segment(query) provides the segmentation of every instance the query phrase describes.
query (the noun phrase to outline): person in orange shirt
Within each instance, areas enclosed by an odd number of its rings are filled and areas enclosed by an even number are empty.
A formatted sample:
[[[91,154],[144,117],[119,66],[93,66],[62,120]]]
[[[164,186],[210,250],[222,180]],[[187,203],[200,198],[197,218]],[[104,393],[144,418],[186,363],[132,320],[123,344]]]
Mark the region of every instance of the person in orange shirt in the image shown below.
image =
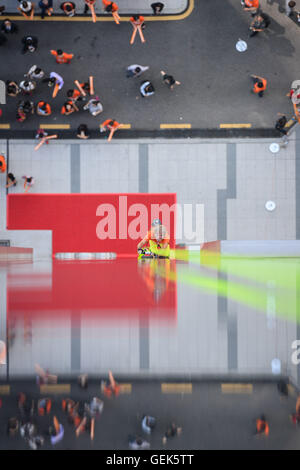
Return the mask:
[[[89,10],[89,6],[92,5],[94,6],[96,2],[96,0],[83,0],[85,1],[85,5],[84,14],[88,14],[87,13]]]
[[[149,230],[143,239],[139,243],[137,246],[138,253],[143,255],[143,249],[146,248],[154,255],[168,258],[170,255],[170,237],[166,229],[162,224],[162,222],[158,219],[154,219],[151,225],[151,230]]]
[[[260,435],[265,434],[267,437],[269,434],[269,426],[267,421],[265,415],[261,415],[261,417],[260,418],[256,420],[256,430],[255,434],[258,435]]]
[[[73,54],[68,54],[59,49],[57,50],[52,50],[50,51],[52,55],[56,57],[56,63],[60,64],[67,63],[69,64],[74,56]]]
[[[259,8],[259,0],[241,0],[241,3],[244,8],[245,11],[248,11],[252,13],[252,15],[254,15],[258,12]]]
[[[116,120],[110,119],[108,119],[102,123],[100,127],[100,132],[103,132],[108,129],[110,132],[112,129],[117,130],[120,126],[120,122],[119,124]]]
[[[142,30],[143,29],[145,28],[145,24],[144,22],[145,20],[143,16],[139,15],[133,15],[130,19],[130,21],[133,27],[141,26]]]
[[[51,115],[51,106],[47,103],[43,101],[42,101],[38,103],[37,108],[37,114],[43,116],[47,116]]]
[[[120,9],[119,8],[117,4],[111,1],[107,0],[102,0],[103,5],[106,12],[112,12],[110,13],[116,12]]]
[[[0,171],[1,173],[5,173],[7,167],[5,159],[6,158],[2,155],[0,155]]]
[[[75,89],[69,89],[67,92],[67,97],[75,101],[80,100],[81,98],[81,94],[79,90]]]
[[[267,81],[265,78],[253,75],[251,75],[254,85],[252,91],[260,97],[262,97],[267,87]]]
[[[76,111],[80,111],[79,110],[75,104],[73,100],[68,100],[70,101],[65,102],[61,110],[61,114],[68,116],[69,115]]]

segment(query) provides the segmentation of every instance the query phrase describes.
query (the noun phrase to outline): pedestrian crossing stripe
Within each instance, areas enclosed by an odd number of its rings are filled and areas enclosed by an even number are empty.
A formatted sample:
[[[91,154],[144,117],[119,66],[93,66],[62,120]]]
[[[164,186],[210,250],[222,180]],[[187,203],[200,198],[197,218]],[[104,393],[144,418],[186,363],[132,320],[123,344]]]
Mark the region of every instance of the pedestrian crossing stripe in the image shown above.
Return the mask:
[[[70,129],[70,125],[68,124],[40,124],[39,128],[40,127],[42,129]]]
[[[40,393],[43,394],[69,394],[71,390],[71,385],[69,384],[47,384],[43,385],[40,385]]]
[[[0,395],[9,395],[10,393],[10,385],[1,385],[0,388]]]
[[[221,389],[222,393],[227,394],[236,394],[234,393],[241,394],[251,394],[253,391],[253,386],[252,384],[232,383],[224,383],[222,384],[221,385]]]
[[[192,393],[192,383],[162,383],[161,386],[161,392],[164,393]]]
[[[180,124],[160,124],[160,128],[163,129],[190,129],[192,127],[191,124],[187,123],[184,123]]]
[[[229,124],[223,123],[222,125],[221,123],[219,127],[222,129],[223,128],[250,128],[253,126],[249,123],[237,123]]]

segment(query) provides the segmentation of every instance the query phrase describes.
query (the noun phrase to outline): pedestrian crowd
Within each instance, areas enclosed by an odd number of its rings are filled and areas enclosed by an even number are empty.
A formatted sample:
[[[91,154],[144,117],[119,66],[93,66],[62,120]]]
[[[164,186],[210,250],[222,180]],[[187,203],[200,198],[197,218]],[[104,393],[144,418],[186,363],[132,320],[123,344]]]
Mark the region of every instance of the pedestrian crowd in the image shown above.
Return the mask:
[[[8,97],[18,98],[16,109],[16,121],[22,123],[35,114],[46,118],[57,112],[51,100],[55,98],[59,92],[63,93],[64,82],[63,73],[58,73],[54,70],[46,73],[41,66],[36,64],[31,66],[20,81],[13,79],[6,80],[6,89]],[[80,82],[75,79],[75,87],[68,89],[65,94],[65,101],[60,110],[60,114],[66,116],[83,111],[88,111],[94,118],[104,111],[99,97],[95,93],[92,76],[88,80]],[[53,56],[57,65],[71,64],[75,54],[60,49],[50,49],[48,53]],[[38,50],[39,41],[36,36],[29,34],[21,39],[23,54],[33,54]],[[145,27],[145,17],[135,14],[129,19],[133,27],[132,43],[138,30],[143,43],[145,41],[142,31]],[[35,5],[32,1],[16,0],[19,4],[18,10],[24,16],[32,20],[34,13]],[[144,79],[139,86],[141,98],[147,98],[155,94],[155,85],[148,79]],[[100,127],[101,132],[106,130],[110,132],[108,139],[110,141],[115,131],[123,125],[110,118],[102,123]],[[1,28],[4,43],[8,34],[18,33],[18,26],[8,19],[4,19]],[[127,77],[138,77],[149,70],[149,66],[134,64],[129,66],[126,71]],[[38,4],[42,19],[53,14],[53,0],[41,0]],[[66,1],[61,3],[60,8],[66,15],[71,17],[77,14],[77,6],[75,2]],[[176,85],[181,85],[171,74],[161,71],[163,83],[167,85],[172,91]],[[102,0],[104,12],[114,15],[119,9],[117,3],[107,0]],[[77,137],[81,139],[87,139],[91,136],[87,124],[80,124],[77,130]],[[83,0],[84,6],[84,14],[91,12],[93,17],[96,0]],[[44,98],[37,102],[33,101],[36,91],[42,89],[47,86],[53,89],[53,94],[49,93],[47,98],[47,88],[44,88]],[[164,10],[164,4],[160,2],[155,2],[151,4],[153,15],[158,15]],[[38,138],[44,138],[39,129],[37,132]],[[118,17],[113,17],[118,24]]]
[[[37,450],[47,443],[55,445],[63,440],[66,431],[72,431],[77,438],[83,434],[88,434],[93,442],[95,437],[95,424],[102,414],[104,407],[104,401],[98,397],[87,398],[83,400],[75,400],[70,397],[62,398],[59,403],[50,397],[33,398],[22,392],[17,397],[17,413],[8,419],[7,426],[7,433],[9,437],[14,438],[20,435],[32,450]],[[143,433],[149,437],[154,432],[157,425],[157,418],[145,414],[140,420],[140,426],[141,434],[128,436],[128,447],[133,450],[150,449],[150,442],[143,437]],[[109,382],[101,381],[101,392],[105,398],[110,399],[118,396],[120,392],[120,386],[115,380],[110,370],[109,373]],[[36,364],[37,380],[38,386],[57,383],[57,376],[49,374]],[[182,428],[171,422],[162,438],[162,443],[166,444],[168,440],[181,434]],[[88,374],[81,374],[78,378],[78,386],[83,390],[88,390]]]

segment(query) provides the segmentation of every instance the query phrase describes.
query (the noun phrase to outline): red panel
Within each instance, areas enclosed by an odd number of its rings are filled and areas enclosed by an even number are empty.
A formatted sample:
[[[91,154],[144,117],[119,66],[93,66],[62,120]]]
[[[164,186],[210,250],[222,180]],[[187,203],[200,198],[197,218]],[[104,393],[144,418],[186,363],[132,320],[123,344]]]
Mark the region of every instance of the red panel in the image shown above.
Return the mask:
[[[53,230],[53,253],[66,252],[113,252],[119,254],[136,254],[136,247],[139,240],[125,239],[120,239],[120,232],[122,228],[119,223],[119,206],[124,203],[126,197],[127,208],[134,204],[143,204],[148,210],[148,228],[151,223],[151,204],[167,204],[170,208],[176,201],[176,194],[50,194],[10,194],[7,199],[7,229],[12,230]],[[97,237],[96,228],[102,217],[96,215],[97,209],[101,204],[112,204],[116,212],[116,239],[101,240]],[[175,214],[171,212],[169,232],[171,239],[171,248],[174,247]],[[126,216],[125,221],[125,231],[127,226],[137,216]]]
[[[90,262],[80,261],[75,262],[59,261],[53,261],[52,277],[49,275],[23,272],[14,272],[8,273],[7,301],[9,317],[25,315],[29,318],[40,318],[68,316],[71,311],[73,316],[84,311],[86,316],[95,316],[100,318],[123,317],[133,317],[140,316],[143,310],[147,315],[151,312],[151,317],[176,319],[177,313],[177,298],[176,283],[168,280],[170,272],[176,272],[176,262],[168,260],[146,260],[142,263],[132,259],[122,259],[113,261],[94,261]]]

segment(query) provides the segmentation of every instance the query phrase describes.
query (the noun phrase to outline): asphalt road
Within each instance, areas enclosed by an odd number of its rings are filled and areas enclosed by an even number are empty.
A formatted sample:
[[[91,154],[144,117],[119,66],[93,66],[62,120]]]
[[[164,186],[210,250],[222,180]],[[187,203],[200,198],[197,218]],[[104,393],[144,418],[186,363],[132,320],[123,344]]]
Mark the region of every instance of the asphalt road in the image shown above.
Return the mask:
[[[20,33],[9,38],[9,42],[1,49],[1,67],[0,78],[21,81],[25,72],[34,64],[41,66],[47,73],[55,71],[63,76],[66,83],[56,99],[52,99],[50,89],[44,84],[39,85],[31,99],[36,103],[41,99],[49,100],[53,111],[50,117],[31,116],[23,123],[16,123],[16,105],[19,98],[8,97],[0,123],[11,123],[11,129],[35,131],[41,124],[69,124],[73,130],[81,123],[86,123],[92,129],[98,129],[101,122],[111,117],[122,123],[131,124],[132,129],[150,131],[159,129],[161,123],[189,123],[195,129],[217,129],[221,123],[250,123],[254,129],[273,128],[278,111],[291,115],[291,105],[286,95],[292,81],[299,77],[299,67],[296,58],[300,41],[299,28],[283,14],[278,12],[278,6],[273,4],[263,9],[273,18],[269,31],[252,38],[247,38],[250,15],[243,11],[239,3],[233,0],[197,0],[191,16],[182,21],[148,22],[144,31],[146,43],[142,45],[138,37],[132,47],[129,43],[132,30],[131,24],[123,22],[118,26],[110,22],[99,23],[83,22],[18,22]],[[65,99],[67,90],[73,86],[74,79],[86,80],[90,74],[94,76],[95,89],[104,107],[103,114],[93,118],[86,110],[66,117],[59,113]],[[252,73],[266,77],[270,86],[262,99],[250,93],[251,85],[250,77]],[[26,34],[36,35],[39,40],[39,47],[36,53],[21,55],[21,39]],[[76,55],[70,65],[57,65],[49,50],[59,48]],[[151,66],[141,78],[127,79],[124,72],[127,66],[134,63]],[[155,96],[143,99],[139,93],[139,86],[142,79],[150,79],[156,88]],[[172,92],[161,82],[160,69],[175,76],[182,84]],[[240,37],[248,42],[248,50],[243,53],[236,52],[235,45]],[[27,137],[34,136],[32,131]]]
[[[292,425],[289,416],[295,409],[296,396],[292,396],[285,400],[280,399],[275,383],[254,383],[253,394],[221,394],[221,384],[217,382],[203,382],[193,383],[193,392],[189,394],[161,394],[160,382],[132,382],[132,393],[109,399],[101,397],[99,381],[82,392],[74,383],[71,396],[74,400],[89,401],[94,395],[104,399],[104,408],[101,417],[96,421],[94,442],[92,443],[87,432],[76,438],[73,426],[67,423],[67,419],[61,409],[61,395],[54,399],[51,415],[36,418],[41,433],[51,424],[54,413],[65,428],[64,440],[52,447],[46,440],[44,449],[96,449],[109,449],[128,450],[128,435],[141,435],[151,443],[151,450],[168,449],[220,449],[246,449],[250,450],[283,449],[299,449],[300,429]],[[36,386],[27,382],[14,384],[11,395],[2,397],[2,408],[0,408],[0,430],[1,434],[0,449],[28,449],[28,444],[19,436],[8,438],[6,434],[7,421],[10,417],[18,415],[17,404],[17,392],[24,391],[30,399],[36,399],[38,390]],[[269,438],[258,438],[254,436],[255,421],[263,412],[267,416],[270,428]],[[141,429],[141,418],[145,413],[156,417],[157,425],[151,436],[144,435]],[[164,446],[162,442],[162,437],[168,426],[173,421],[182,427],[182,434],[172,439]]]

